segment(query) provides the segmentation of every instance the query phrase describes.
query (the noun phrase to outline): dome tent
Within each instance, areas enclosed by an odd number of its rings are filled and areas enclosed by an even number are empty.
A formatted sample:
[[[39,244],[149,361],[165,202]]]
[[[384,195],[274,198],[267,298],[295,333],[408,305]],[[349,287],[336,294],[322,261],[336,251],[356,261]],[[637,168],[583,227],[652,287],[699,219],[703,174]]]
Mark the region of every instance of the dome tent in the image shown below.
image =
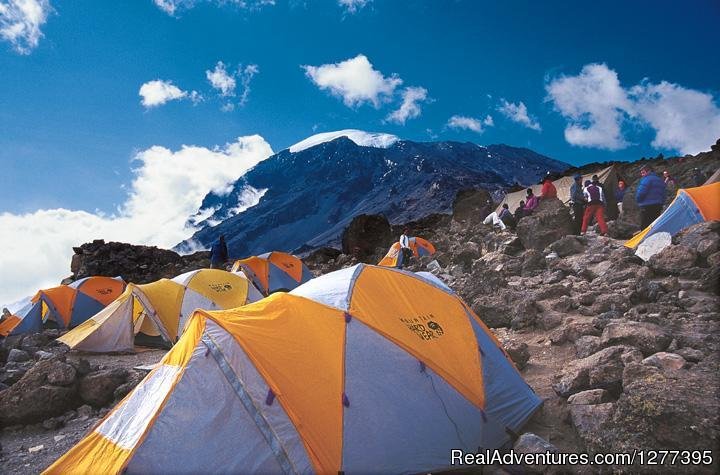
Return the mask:
[[[125,290],[125,283],[120,277],[92,276],[68,284],[41,290],[37,292],[26,306],[0,325],[0,335],[5,336],[12,334],[17,334],[41,331],[44,324],[52,322],[60,328],[71,328],[76,327],[101,310],[117,298]]]
[[[237,307],[262,298],[259,292],[243,274],[214,269],[200,269],[183,274],[172,279],[163,279],[147,284],[129,284],[125,292],[110,305],[76,328],[58,339],[73,349],[92,352],[133,351],[135,336],[141,334],[162,341],[167,345],[174,343],[182,332],[185,323],[194,310],[198,308],[211,310]]]
[[[232,271],[243,271],[264,295],[268,295],[278,291],[289,291],[313,278],[313,274],[297,256],[278,251],[274,251],[236,261],[232,267]]]
[[[409,246],[415,257],[426,256],[433,255],[436,251],[434,245],[428,241],[420,237],[410,237],[408,240]],[[388,252],[378,264],[379,266],[392,267],[398,267],[402,262],[403,256],[400,251],[401,247],[399,242],[395,242],[391,247]]]
[[[224,311],[195,311],[181,339],[150,374],[77,445],[49,467],[46,473],[91,472],[113,473],[202,472],[281,473],[414,473],[448,468],[451,448],[473,451],[503,447],[542,403],[522,378],[489,330],[456,295],[417,275],[363,264],[319,277],[289,293],[278,293],[250,305]]]

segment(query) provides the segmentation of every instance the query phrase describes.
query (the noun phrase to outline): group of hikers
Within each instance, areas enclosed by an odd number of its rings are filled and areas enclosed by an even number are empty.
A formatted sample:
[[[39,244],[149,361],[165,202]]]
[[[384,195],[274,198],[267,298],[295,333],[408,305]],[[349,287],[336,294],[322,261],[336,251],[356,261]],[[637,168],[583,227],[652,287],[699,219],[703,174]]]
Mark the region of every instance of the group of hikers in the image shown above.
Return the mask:
[[[601,236],[607,235],[608,227],[605,219],[608,200],[605,188],[598,175],[593,175],[591,179],[582,181],[582,175],[575,173],[570,191],[570,206],[572,210],[574,230],[575,234],[584,235],[593,220],[597,222]],[[648,164],[640,168],[640,178],[635,195],[636,201],[640,211],[640,226],[642,230],[650,225],[661,213],[668,198],[674,196],[678,188],[677,182],[666,169],[661,179]],[[557,191],[549,172],[543,180],[540,196],[535,195],[531,187],[526,190],[526,197],[512,213],[508,204],[504,203],[499,211],[490,213],[484,220],[484,224],[490,224],[503,230],[508,228],[513,229],[521,219],[532,214],[542,200],[557,198]],[[622,205],[627,186],[623,179],[619,179],[614,190],[614,200],[617,205],[618,217],[623,213]],[[694,186],[702,186],[707,178],[698,168],[694,168],[692,180]]]

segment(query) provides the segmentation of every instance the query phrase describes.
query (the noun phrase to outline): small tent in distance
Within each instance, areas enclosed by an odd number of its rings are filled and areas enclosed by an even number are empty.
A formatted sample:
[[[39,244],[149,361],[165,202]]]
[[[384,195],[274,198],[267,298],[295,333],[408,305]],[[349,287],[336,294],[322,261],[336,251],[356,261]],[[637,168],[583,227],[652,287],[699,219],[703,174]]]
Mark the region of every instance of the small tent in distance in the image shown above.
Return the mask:
[[[0,326],[0,335],[17,334],[42,331],[43,326],[53,325],[63,329],[76,327],[104,308],[122,294],[125,288],[125,282],[119,277],[91,276],[76,281],[68,285],[62,285],[38,291],[27,305]]]
[[[720,220],[720,181],[710,184],[692,188],[686,188],[678,190],[676,197],[659,217],[645,229],[624,244],[627,248],[637,249],[647,242],[652,242],[651,237],[662,233],[673,236],[684,229],[701,222],[715,220]],[[653,253],[659,252],[663,246],[653,246],[652,252],[637,252],[644,259],[649,259]],[[665,244],[669,244],[669,239],[664,239]]]
[[[243,271],[264,295],[269,295],[278,291],[289,291],[313,278],[313,274],[298,257],[284,252],[273,251],[259,255],[236,261],[232,267],[232,271]]]
[[[410,237],[408,240],[408,244],[412,252],[414,257],[429,256],[434,254],[437,251],[432,243],[420,237]],[[405,264],[403,261],[404,256],[402,255],[400,243],[396,241],[391,247],[388,252],[378,264],[379,266],[390,267],[399,267]]]
[[[172,345],[181,334],[187,320],[194,310],[199,308],[211,310],[238,307],[263,298],[244,275],[216,269],[202,269],[183,274],[172,279],[163,279],[147,284],[129,284],[123,294],[110,305],[79,326],[58,339],[73,349],[91,352],[129,352],[134,350],[136,336],[142,337],[142,344]]]
[[[244,307],[215,312],[195,311],[181,339],[157,367],[88,435],[50,467],[46,473],[155,473],[160,472],[211,473],[426,473],[450,468],[450,449],[462,449],[469,452],[506,446],[541,402],[519,374],[490,331],[458,296],[422,277],[398,270],[361,264],[316,278],[288,293],[279,293]]]

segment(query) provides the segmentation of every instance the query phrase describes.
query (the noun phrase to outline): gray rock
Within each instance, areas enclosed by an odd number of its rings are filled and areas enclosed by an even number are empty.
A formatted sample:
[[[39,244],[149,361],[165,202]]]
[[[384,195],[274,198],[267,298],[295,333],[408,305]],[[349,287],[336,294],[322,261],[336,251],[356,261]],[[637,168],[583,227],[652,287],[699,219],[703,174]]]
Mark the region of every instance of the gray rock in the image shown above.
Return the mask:
[[[553,243],[548,247],[560,257],[564,257],[583,252],[585,248],[584,244],[585,244],[584,239],[578,236],[570,235],[566,235]]]
[[[535,303],[530,300],[523,300],[518,303],[512,311],[511,318],[511,328],[517,330],[527,328],[534,326],[538,313],[538,309]]]
[[[642,360],[642,364],[654,366],[662,370],[667,371],[678,370],[684,367],[686,363],[685,359],[681,356],[674,353],[658,352]]]
[[[570,406],[570,411],[572,422],[578,434],[587,446],[597,446],[604,432],[603,426],[610,420],[614,407],[613,403],[603,403],[599,404],[576,404]]]
[[[516,229],[518,237],[521,239],[523,246],[527,249],[531,249],[542,250],[562,237],[573,233],[573,225],[568,208],[558,199],[542,200],[532,215],[522,218],[519,222]]]
[[[601,404],[602,403],[610,402],[611,399],[609,393],[603,389],[593,389],[584,391],[572,395],[567,399],[568,404],[573,405]]]
[[[520,342],[513,340],[508,340],[510,341],[503,342],[503,346],[511,359],[520,370],[524,369],[530,357],[527,343]]]
[[[570,362],[555,376],[555,382],[552,386],[554,391],[562,397],[567,397],[578,392],[590,389],[605,389],[614,394],[620,393],[624,366],[621,359],[622,354],[632,349],[626,346],[613,346],[602,350],[588,357]]]
[[[85,404],[77,408],[76,413],[78,419],[84,420],[88,418],[93,416],[94,412],[92,407],[89,405]]]
[[[676,353],[685,359],[686,361],[696,363],[700,361],[704,358],[704,354],[702,351],[689,347],[685,347],[677,350]]]
[[[684,271],[689,269],[694,266],[698,258],[698,254],[694,249],[681,245],[671,245],[666,247],[661,251],[651,257],[648,261],[648,265],[656,272],[661,274],[680,275]]]
[[[575,340],[575,344],[576,356],[581,359],[589,356],[595,353],[601,349],[600,337],[592,335],[583,335]]]
[[[30,360],[30,355],[25,351],[18,349],[12,348],[8,354],[7,361],[12,362],[22,362]]]
[[[84,376],[80,380],[78,392],[83,401],[96,407],[101,407],[113,400],[115,390],[121,385],[125,383],[129,373],[126,369],[120,368],[113,368],[115,369],[104,370]]]
[[[642,322],[628,322],[624,323],[612,323],[607,325],[603,331],[602,336],[602,345],[604,346],[625,344],[636,347],[645,355],[650,355],[665,350],[671,342],[671,338],[667,332],[661,327],[652,323]]]
[[[49,352],[41,350],[40,350],[34,353],[34,355],[37,360],[45,360],[53,358],[53,354]]]
[[[76,379],[76,372],[73,366],[63,362],[58,361],[57,364],[53,365],[52,370],[47,375],[47,382],[56,386],[68,386],[74,383]]]
[[[515,443],[513,448],[516,453],[527,454],[559,453],[559,449],[548,441],[533,433],[527,432],[520,436]],[[530,466],[526,465],[523,468],[530,473],[545,473],[548,467],[544,465],[534,465]]]

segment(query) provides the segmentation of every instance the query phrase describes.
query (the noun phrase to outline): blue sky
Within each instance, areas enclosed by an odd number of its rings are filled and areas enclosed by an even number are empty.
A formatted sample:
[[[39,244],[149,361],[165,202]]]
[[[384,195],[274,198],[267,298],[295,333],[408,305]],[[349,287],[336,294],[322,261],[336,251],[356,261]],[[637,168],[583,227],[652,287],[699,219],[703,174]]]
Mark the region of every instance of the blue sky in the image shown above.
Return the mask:
[[[43,223],[42,211],[63,210],[52,218],[55,225],[83,211],[105,220],[133,216],[133,199],[152,203],[152,189],[168,193],[189,180],[196,190],[176,213],[192,209],[204,186],[221,190],[230,178],[258,161],[317,132],[350,128],[386,132],[411,140],[456,140],[524,146],[572,164],[705,150],[720,136],[720,56],[713,49],[720,12],[718,1],[554,2],[513,2],[390,0],[245,0],[136,0],[129,2],[86,0],[0,0],[0,158],[3,188],[0,207],[5,224],[33,229]],[[185,161],[202,165],[192,176],[164,177],[161,167],[183,168]],[[127,240],[168,246],[177,233],[159,238],[131,233]],[[219,164],[227,173],[210,169]],[[24,241],[20,234],[6,238]],[[182,145],[198,146],[183,152]]]

